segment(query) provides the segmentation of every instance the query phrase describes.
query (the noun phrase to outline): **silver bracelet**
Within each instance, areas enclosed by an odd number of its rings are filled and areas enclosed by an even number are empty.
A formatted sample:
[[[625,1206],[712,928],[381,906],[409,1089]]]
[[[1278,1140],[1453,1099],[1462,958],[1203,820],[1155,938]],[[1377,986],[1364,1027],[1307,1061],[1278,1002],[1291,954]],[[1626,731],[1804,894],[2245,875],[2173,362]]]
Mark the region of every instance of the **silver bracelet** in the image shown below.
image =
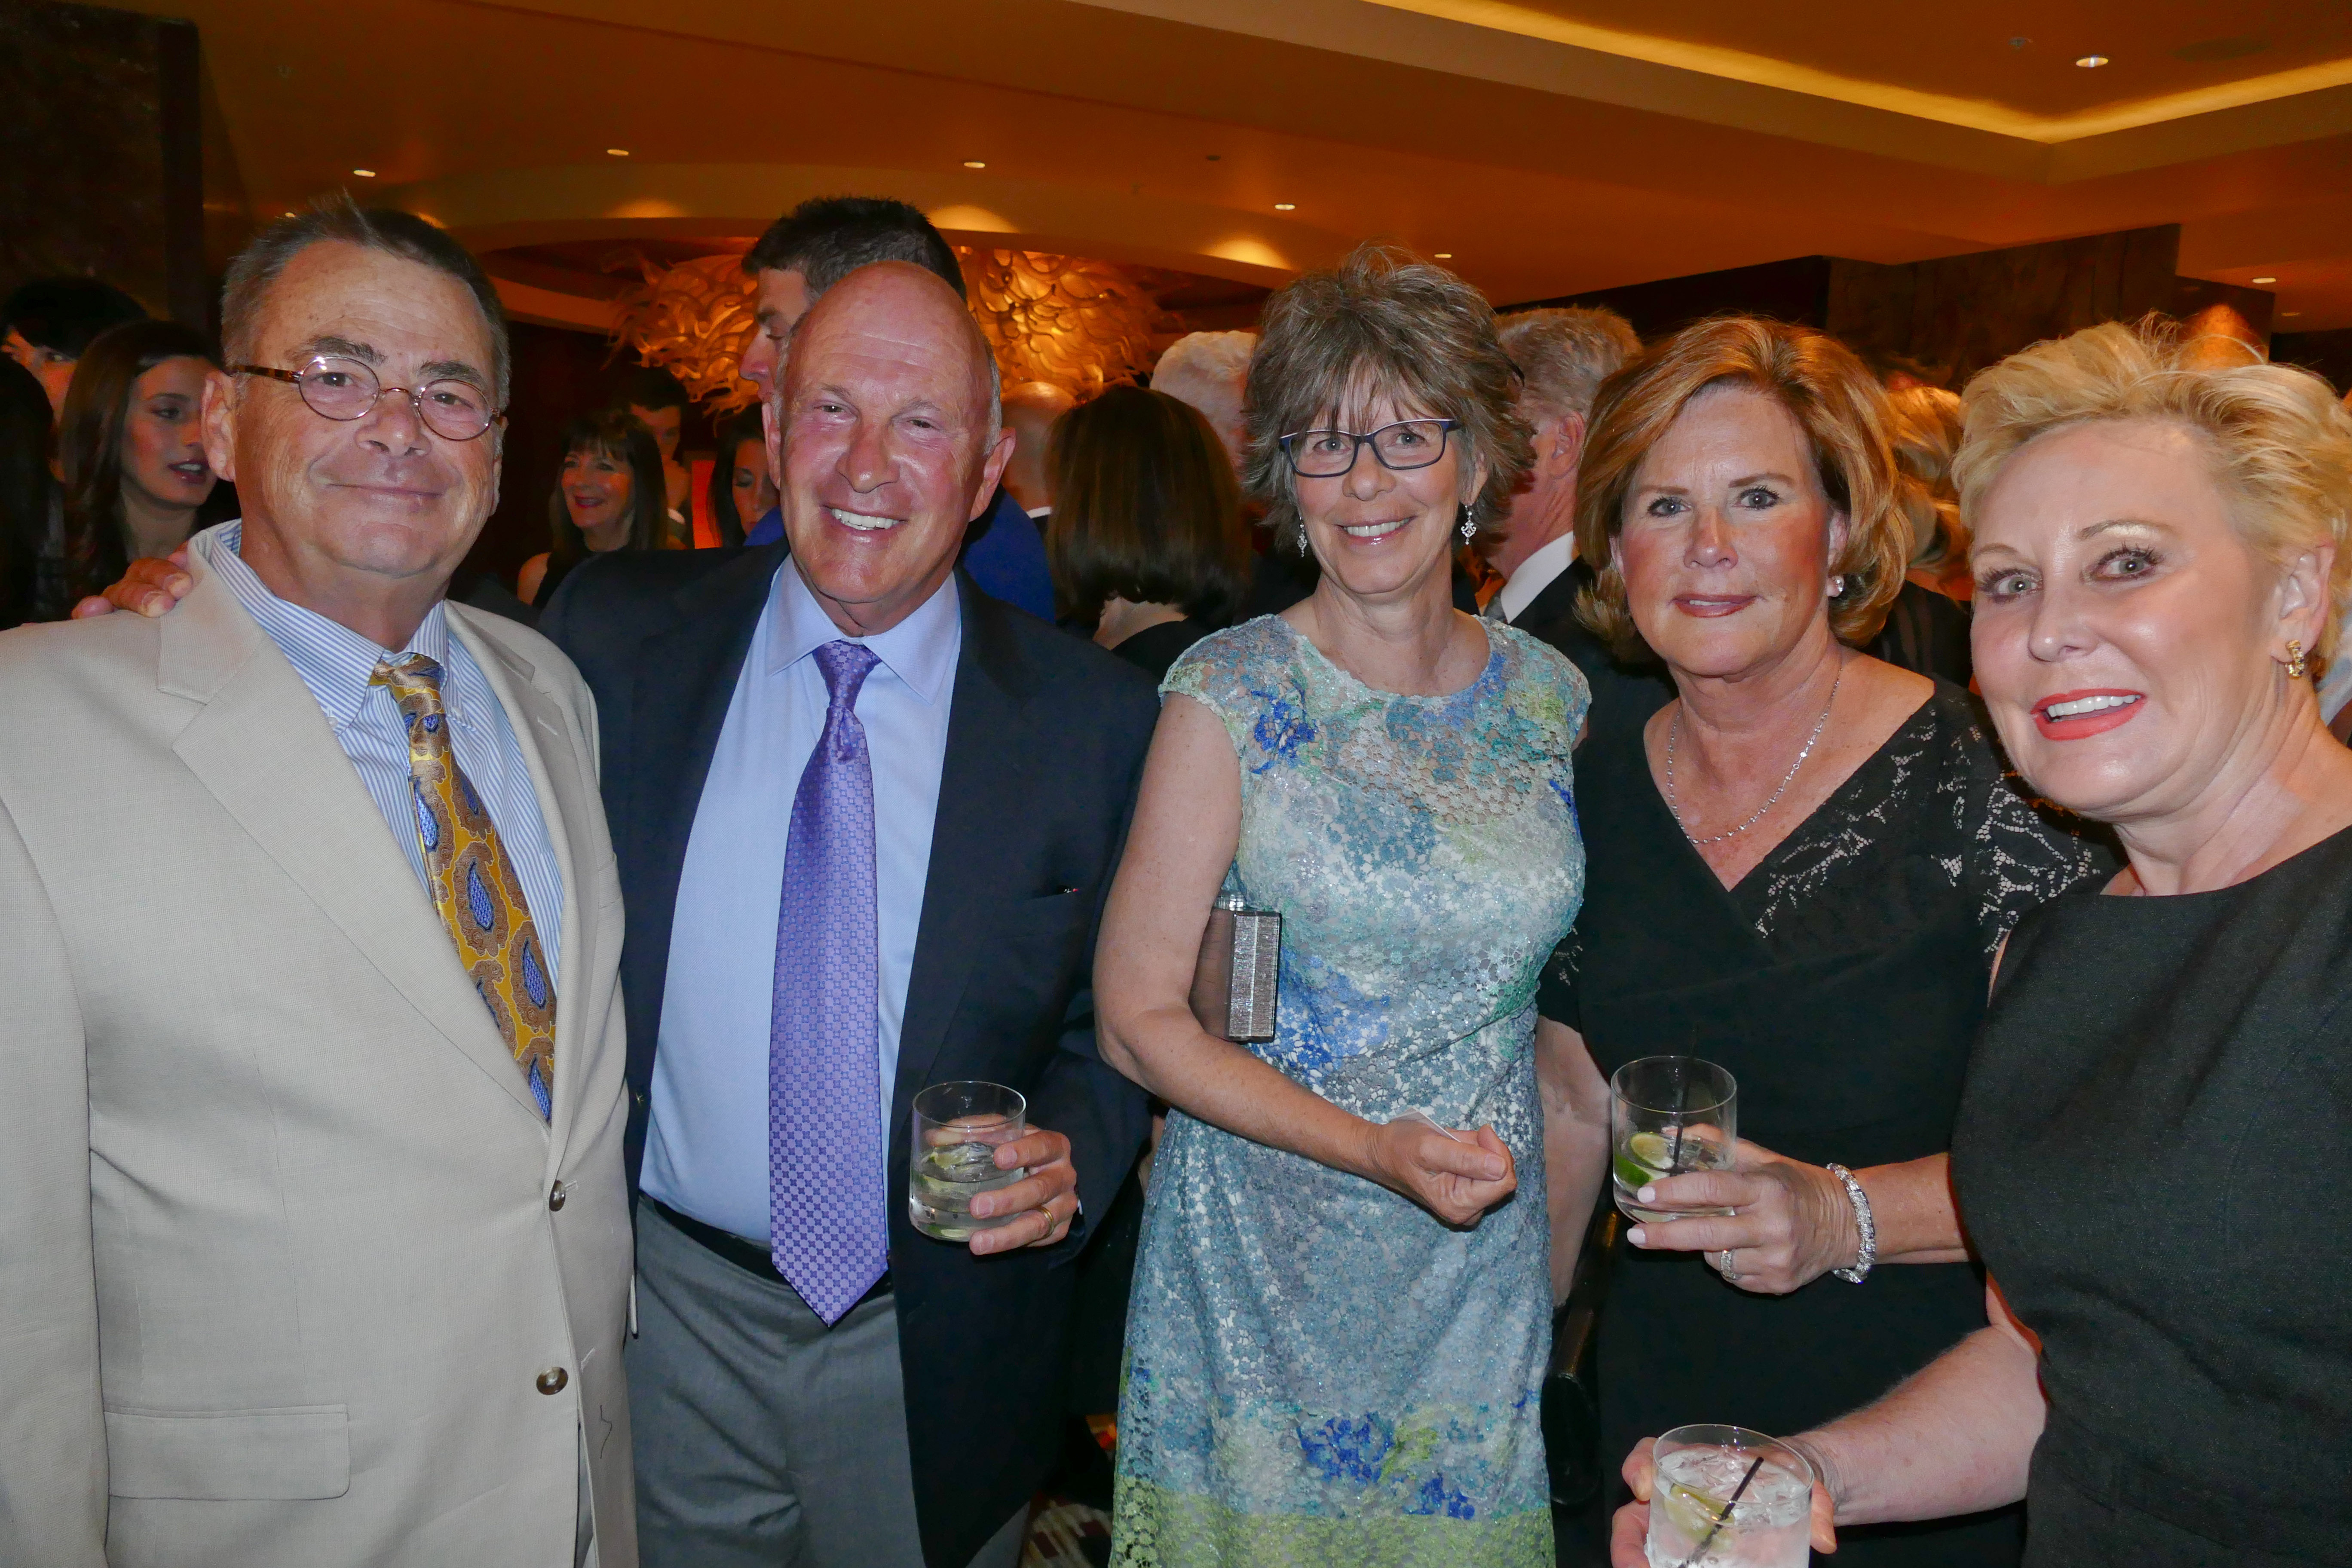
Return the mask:
[[[1843,1184],[1853,1206],[1859,1239],[1857,1257],[1853,1266],[1831,1270],[1839,1278],[1850,1283],[1859,1284],[1868,1276],[1876,1260],[1876,1238],[1874,1216],[1868,1198],[1857,1178],[1851,1170],[1842,1164],[1831,1163],[1824,1167]]]

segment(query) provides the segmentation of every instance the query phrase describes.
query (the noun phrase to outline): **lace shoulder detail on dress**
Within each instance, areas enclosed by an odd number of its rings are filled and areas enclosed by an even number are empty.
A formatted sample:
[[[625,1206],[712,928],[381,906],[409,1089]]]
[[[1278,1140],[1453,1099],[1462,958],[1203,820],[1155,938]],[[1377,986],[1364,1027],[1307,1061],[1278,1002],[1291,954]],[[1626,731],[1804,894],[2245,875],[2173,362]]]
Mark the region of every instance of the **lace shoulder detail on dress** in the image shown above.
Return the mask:
[[[1296,686],[1297,634],[1277,616],[1269,615],[1222,630],[1200,640],[1176,660],[1158,688],[1161,696],[1182,695],[1202,703],[1220,718],[1239,752],[1265,705],[1268,692]]]
[[[2024,779],[2013,770],[1970,704],[1960,699],[1954,704],[1962,721],[1951,725],[1952,764],[1945,771],[1939,788],[1958,844],[1948,868],[1956,882],[1976,897],[1978,925],[1985,953],[1990,958],[2024,915],[2074,888],[2114,873],[2117,858],[2083,820],[2034,795]]]

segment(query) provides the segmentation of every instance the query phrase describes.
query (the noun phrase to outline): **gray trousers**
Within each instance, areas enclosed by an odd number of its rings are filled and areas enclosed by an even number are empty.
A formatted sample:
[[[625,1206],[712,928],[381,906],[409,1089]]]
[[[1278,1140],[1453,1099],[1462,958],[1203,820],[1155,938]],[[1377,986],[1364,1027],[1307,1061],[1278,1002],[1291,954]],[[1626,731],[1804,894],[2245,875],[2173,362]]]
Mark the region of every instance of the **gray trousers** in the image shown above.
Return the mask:
[[[627,1349],[641,1561],[645,1568],[925,1568],[915,1515],[895,1305],[888,1296],[858,1306],[828,1330],[783,1281],[753,1275],[689,1238],[648,1202],[637,1210],[638,1336]],[[972,1568],[1014,1568],[1026,1528],[1024,1507],[972,1559]]]

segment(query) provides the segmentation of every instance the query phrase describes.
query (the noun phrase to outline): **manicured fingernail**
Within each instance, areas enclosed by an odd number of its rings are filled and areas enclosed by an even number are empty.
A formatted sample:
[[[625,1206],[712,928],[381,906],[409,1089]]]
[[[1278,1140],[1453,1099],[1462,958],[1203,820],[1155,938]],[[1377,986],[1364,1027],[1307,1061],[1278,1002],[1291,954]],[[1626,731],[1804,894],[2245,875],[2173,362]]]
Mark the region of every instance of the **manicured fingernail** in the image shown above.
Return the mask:
[[[1639,1202],[1645,1204],[1654,1203],[1656,1199],[1656,1190],[1654,1185],[1645,1185],[1639,1190],[1636,1195]]]
[[[1627,1231],[1627,1238],[1630,1244],[1638,1247],[1646,1247],[1646,1234],[1644,1228],[1637,1226]]]

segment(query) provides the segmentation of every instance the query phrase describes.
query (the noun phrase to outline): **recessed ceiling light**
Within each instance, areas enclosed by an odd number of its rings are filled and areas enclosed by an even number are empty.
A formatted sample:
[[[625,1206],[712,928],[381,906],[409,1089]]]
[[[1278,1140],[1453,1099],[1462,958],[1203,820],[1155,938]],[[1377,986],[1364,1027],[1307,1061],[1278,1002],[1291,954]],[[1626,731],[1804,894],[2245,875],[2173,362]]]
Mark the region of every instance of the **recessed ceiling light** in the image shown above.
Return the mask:
[[[1274,205],[1274,210],[1286,212],[1296,210],[1296,203],[1278,202]]]
[[[354,168],[351,171],[353,175],[363,178],[376,178],[376,171],[366,168]]]
[[[1454,253],[1449,252],[1433,252],[1433,258],[1440,259],[1452,259]]]
[[[294,209],[286,209],[283,214],[283,216],[290,218],[299,216]]]
[[[971,159],[963,161],[962,166],[971,169],[984,169],[987,165],[984,160]]]
[[[2303,312],[2296,310],[2287,310],[2280,313],[2283,318],[2295,318],[2300,316]]]
[[[2271,285],[2277,283],[2277,279],[2273,276],[2252,278],[2251,282],[2255,285]]]
[[[619,158],[625,158],[631,156],[630,150],[624,148],[613,147],[604,149],[609,156]]]
[[[2108,57],[2094,54],[2077,58],[2074,63],[2079,68],[2096,68],[2104,67],[2110,63]]]

